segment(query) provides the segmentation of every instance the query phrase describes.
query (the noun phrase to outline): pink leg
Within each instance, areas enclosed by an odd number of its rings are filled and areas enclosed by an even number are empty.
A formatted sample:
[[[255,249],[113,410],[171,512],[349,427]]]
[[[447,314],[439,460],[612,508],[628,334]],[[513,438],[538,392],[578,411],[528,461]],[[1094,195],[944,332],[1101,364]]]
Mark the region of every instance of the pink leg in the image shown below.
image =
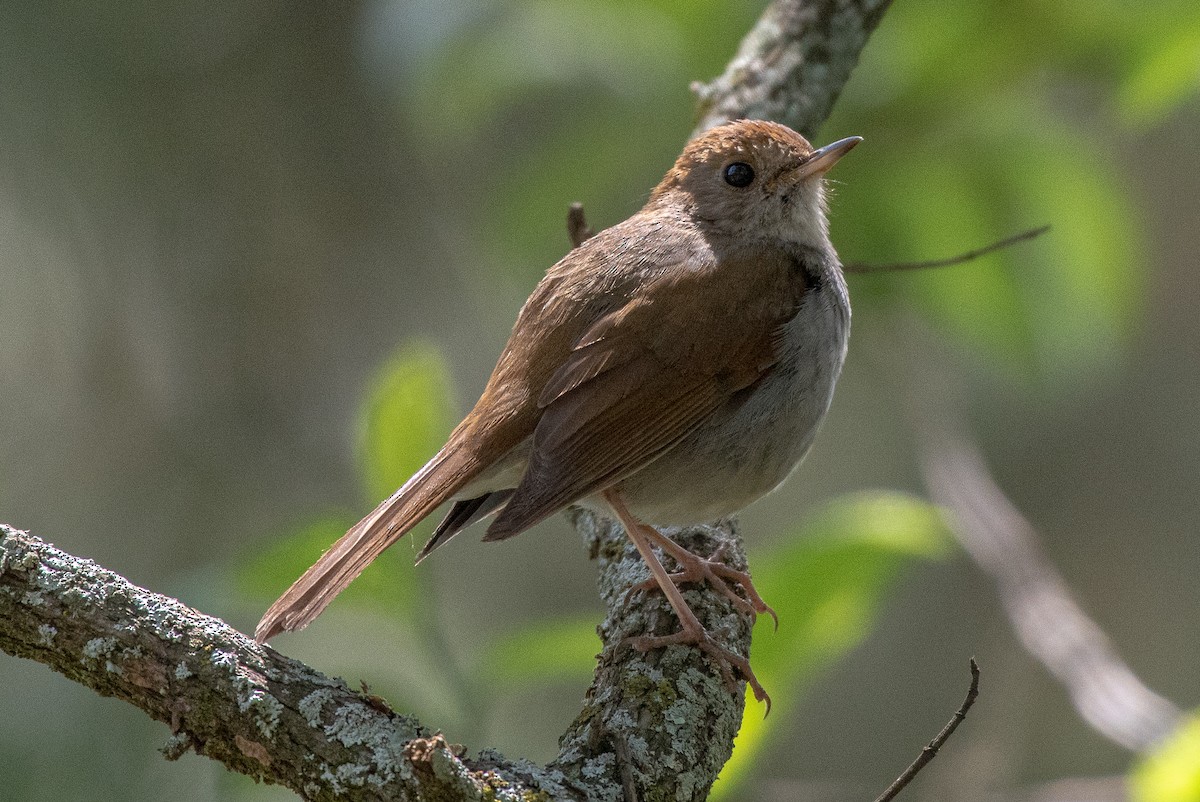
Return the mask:
[[[710,656],[719,667],[726,682],[735,687],[731,668],[736,668],[752,689],[757,700],[766,703],[768,714],[770,709],[770,698],[756,678],[747,659],[716,643],[690,608],[672,578],[653,551],[651,541],[663,536],[631,514],[617,492],[610,489],[603,495],[625,528],[627,534],[647,564],[655,581],[666,596],[681,623],[681,631],[668,636],[644,636],[627,639],[630,644],[642,652],[670,645],[694,645]],[[673,543],[676,548],[690,554]]]
[[[721,544],[708,558],[701,557],[684,548],[657,530],[647,526],[646,535],[666,553],[673,557],[680,566],[680,571],[668,575],[677,584],[692,582],[707,582],[732,601],[737,608],[754,616],[763,613],[769,614],[778,630],[778,615],[761,597],[754,586],[750,574],[732,568],[722,561],[725,544]],[[744,599],[733,590],[730,584],[741,586],[749,599]],[[655,588],[658,584],[647,580],[641,587],[648,590]]]

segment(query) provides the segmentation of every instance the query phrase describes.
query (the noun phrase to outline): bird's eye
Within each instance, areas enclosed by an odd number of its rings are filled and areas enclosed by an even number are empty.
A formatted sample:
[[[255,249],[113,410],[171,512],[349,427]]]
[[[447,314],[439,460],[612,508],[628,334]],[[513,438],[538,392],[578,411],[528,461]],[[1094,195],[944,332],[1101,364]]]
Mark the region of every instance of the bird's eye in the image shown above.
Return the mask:
[[[749,186],[753,181],[755,177],[755,171],[750,165],[742,162],[736,162],[725,166],[722,172],[723,177],[726,183],[737,188],[743,188]]]

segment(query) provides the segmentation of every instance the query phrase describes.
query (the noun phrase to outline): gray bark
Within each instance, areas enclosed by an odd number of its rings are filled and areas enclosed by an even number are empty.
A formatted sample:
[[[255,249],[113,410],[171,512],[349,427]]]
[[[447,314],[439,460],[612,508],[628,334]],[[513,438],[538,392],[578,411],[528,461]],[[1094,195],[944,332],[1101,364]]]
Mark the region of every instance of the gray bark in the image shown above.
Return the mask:
[[[722,75],[708,84],[694,83],[693,87],[701,103],[695,134],[735,118],[766,119],[784,123],[811,139],[830,113],[859,58],[862,49],[892,0],[823,0],[819,2],[773,2],[747,36]]]

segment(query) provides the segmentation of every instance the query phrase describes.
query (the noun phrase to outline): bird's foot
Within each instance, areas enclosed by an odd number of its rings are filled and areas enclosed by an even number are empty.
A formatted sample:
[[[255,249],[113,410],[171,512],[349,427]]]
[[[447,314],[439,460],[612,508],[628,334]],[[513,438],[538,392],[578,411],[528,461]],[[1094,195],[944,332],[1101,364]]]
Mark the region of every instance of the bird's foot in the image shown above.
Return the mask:
[[[771,708],[771,699],[755,675],[748,659],[717,643],[704,628],[690,629],[685,627],[676,633],[660,636],[633,636],[625,639],[621,644],[630,646],[643,653],[655,649],[673,645],[693,645],[709,656],[719,669],[726,684],[733,693],[738,693],[739,689],[734,674],[734,669],[752,690],[757,701],[765,703],[767,716]]]
[[[707,583],[731,601],[738,610],[755,618],[760,614],[765,613],[770,615],[777,631],[779,622],[777,614],[759,595],[748,572],[736,570],[723,562],[727,543],[721,543],[707,559],[693,553],[664,537],[674,548],[663,548],[681,566],[679,570],[668,575],[676,585],[687,583]],[[651,578],[633,587],[636,590],[650,591],[659,587],[655,579]],[[734,586],[740,586],[746,594],[745,599],[734,590]]]

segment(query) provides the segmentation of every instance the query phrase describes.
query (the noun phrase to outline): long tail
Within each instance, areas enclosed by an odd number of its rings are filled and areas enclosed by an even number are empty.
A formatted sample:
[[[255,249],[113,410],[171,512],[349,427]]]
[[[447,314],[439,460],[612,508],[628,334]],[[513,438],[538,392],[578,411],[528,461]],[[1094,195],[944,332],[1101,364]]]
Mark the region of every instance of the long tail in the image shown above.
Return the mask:
[[[302,629],[310,623],[383,551],[406,534],[418,523],[453,494],[478,471],[478,463],[463,465],[463,460],[450,457],[455,450],[448,444],[395,493],[355,525],[325,553],[267,610],[255,631],[255,640],[261,644],[280,632]]]

